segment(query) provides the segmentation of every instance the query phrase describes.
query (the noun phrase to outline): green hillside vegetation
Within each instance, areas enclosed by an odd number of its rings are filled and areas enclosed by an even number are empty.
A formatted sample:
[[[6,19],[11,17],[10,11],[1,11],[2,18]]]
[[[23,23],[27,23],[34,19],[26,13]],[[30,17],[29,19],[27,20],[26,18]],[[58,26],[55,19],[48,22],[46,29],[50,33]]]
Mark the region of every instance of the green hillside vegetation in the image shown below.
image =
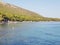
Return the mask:
[[[2,21],[6,18],[10,21],[60,21],[60,19],[56,18],[50,18],[44,17],[36,13],[22,8],[12,5],[11,5],[7,3],[1,3],[0,1],[0,21]]]

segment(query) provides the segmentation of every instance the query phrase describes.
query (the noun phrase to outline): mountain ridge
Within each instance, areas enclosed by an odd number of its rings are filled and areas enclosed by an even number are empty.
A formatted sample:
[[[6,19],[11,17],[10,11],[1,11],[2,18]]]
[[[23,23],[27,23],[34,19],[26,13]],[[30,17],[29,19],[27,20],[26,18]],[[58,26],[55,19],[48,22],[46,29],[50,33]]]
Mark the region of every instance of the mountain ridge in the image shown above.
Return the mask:
[[[38,14],[32,11],[30,11],[26,9],[13,5],[12,5],[8,3],[4,3],[0,2],[0,17],[1,19],[0,20],[4,20],[4,17],[2,17],[3,15],[9,19],[11,21],[50,21],[50,20],[54,21],[56,19],[51,18],[48,18]],[[56,20],[60,21],[60,19],[58,19]]]

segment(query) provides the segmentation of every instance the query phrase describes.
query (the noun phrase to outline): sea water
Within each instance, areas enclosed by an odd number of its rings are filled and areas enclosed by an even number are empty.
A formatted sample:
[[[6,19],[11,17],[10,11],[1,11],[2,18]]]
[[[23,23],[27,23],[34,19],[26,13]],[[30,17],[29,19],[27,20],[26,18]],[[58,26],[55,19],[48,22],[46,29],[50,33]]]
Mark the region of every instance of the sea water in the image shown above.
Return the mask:
[[[5,24],[0,24],[0,45],[60,45],[60,22],[21,22],[17,23]]]

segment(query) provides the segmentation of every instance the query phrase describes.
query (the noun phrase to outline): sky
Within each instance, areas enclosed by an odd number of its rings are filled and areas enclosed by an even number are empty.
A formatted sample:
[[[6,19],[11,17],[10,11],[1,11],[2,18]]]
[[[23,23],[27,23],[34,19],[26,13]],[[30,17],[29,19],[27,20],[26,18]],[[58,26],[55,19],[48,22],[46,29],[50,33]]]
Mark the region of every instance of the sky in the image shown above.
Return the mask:
[[[43,16],[48,17],[55,17],[53,18],[57,17],[60,18],[60,0],[1,0],[4,2],[8,3],[21,7],[29,10],[37,13]]]

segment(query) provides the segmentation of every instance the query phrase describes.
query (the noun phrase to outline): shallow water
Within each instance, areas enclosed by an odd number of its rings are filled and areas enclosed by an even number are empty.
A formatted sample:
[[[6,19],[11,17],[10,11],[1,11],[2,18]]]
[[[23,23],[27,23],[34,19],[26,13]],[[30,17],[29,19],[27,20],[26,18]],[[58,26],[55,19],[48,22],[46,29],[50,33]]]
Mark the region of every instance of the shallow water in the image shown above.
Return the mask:
[[[0,45],[60,45],[60,22],[19,22],[21,23],[12,24],[14,23],[8,24],[0,24]]]

